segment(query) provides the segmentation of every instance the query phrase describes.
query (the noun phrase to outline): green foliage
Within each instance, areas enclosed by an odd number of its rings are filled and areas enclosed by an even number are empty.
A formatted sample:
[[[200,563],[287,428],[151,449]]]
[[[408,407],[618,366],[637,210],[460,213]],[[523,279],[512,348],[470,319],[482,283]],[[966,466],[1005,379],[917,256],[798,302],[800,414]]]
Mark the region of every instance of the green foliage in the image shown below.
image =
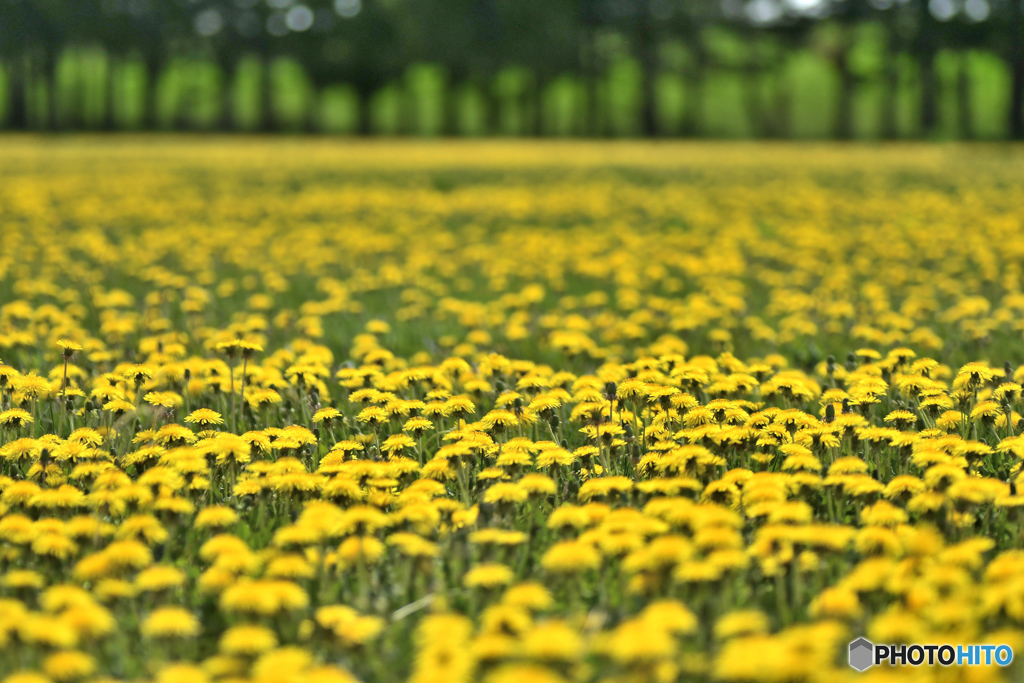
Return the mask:
[[[1006,114],[1010,97],[1012,84],[1012,76],[1006,64],[997,56],[989,52],[971,51],[966,56],[965,66],[970,84],[970,115],[973,138],[991,140],[1005,138],[1009,132],[1009,121]]]
[[[106,50],[101,47],[97,46],[85,50],[82,56],[81,70],[82,90],[82,120],[85,128],[94,129],[103,126],[106,120],[108,107],[109,77],[109,58]]]
[[[934,137],[941,139],[954,139],[966,132],[963,117],[963,112],[958,101],[958,91],[960,87],[961,67],[962,59],[960,54],[947,50],[942,50],[936,55],[934,65],[938,89],[937,100],[938,120]]]
[[[921,132],[920,124],[921,118],[921,94],[919,67],[909,54],[903,53],[896,57],[897,84],[895,108],[895,125],[897,138],[912,138],[920,136]]]
[[[849,69],[853,75],[863,78],[870,78],[879,76],[884,72],[888,57],[888,49],[887,45],[888,37],[885,27],[879,22],[865,22],[857,25],[853,29],[851,39],[852,43],[847,58]]]
[[[103,47],[69,48],[64,50],[58,59],[54,72],[54,86],[53,91],[55,124],[60,128],[81,128],[94,129],[103,126],[106,121],[109,86],[109,58]]]
[[[437,64],[424,64],[413,64],[407,70],[405,80],[410,124],[409,128],[412,133],[421,137],[435,137],[443,133],[445,125],[445,103],[447,80],[443,67]]]
[[[360,107],[358,94],[351,85],[342,84],[327,87],[321,92],[318,103],[317,117],[319,129],[326,133],[346,135],[351,135],[359,132],[360,120]]]
[[[157,80],[155,88],[155,118],[158,129],[171,129],[177,124],[183,105],[184,95],[185,67],[185,60],[177,58],[170,61],[161,72]]]
[[[401,132],[403,113],[403,94],[401,88],[396,84],[389,84],[372,95],[369,105],[369,117],[371,131],[376,135],[393,136],[397,135]]]
[[[24,76],[25,100],[25,111],[28,128],[36,130],[41,130],[49,128],[51,124],[50,110],[51,102],[51,91],[48,78],[43,74],[27,68]]]
[[[809,39],[806,46],[810,51],[821,56],[828,57],[836,55],[849,47],[849,35],[840,22],[835,20],[829,20],[816,25],[811,29]]]
[[[112,71],[111,83],[112,91],[112,114],[113,124],[118,130],[139,130],[146,124],[147,107],[148,73],[145,63],[137,57],[130,57],[115,62]]]
[[[588,98],[586,84],[568,74],[563,74],[552,81],[544,90],[542,96],[542,130],[545,135],[557,137],[579,136],[585,134],[587,129],[587,118]]]
[[[73,128],[80,125],[80,116],[81,112],[80,101],[80,87],[78,50],[73,49],[66,49],[58,59],[54,76],[55,124],[63,128]]]
[[[839,80],[834,68],[827,60],[809,51],[800,51],[790,57],[785,66],[786,77],[789,94],[790,129],[789,133],[793,138],[814,139],[831,137],[836,129]]]
[[[693,55],[686,45],[682,41],[676,40],[667,40],[662,42],[658,49],[658,57],[660,69],[676,73],[681,74],[693,65]]]
[[[236,129],[246,132],[251,132],[259,129],[264,124],[264,71],[263,64],[257,56],[247,55],[241,58],[236,66],[230,92],[230,107],[232,124]]]
[[[98,45],[69,45],[51,61],[43,50],[27,51],[17,60],[0,65],[0,129],[14,124],[31,129],[113,129],[213,130],[356,133],[434,137],[448,133],[464,136],[639,136],[647,133],[648,103],[656,135],[698,135],[719,138],[776,137],[822,139],[834,136],[848,123],[854,139],[919,138],[996,140],[1008,137],[1012,73],[1005,54],[985,49],[942,49],[934,59],[936,125],[923,131],[921,61],[899,26],[890,22],[832,19],[792,31],[759,31],[719,25],[703,27],[685,41],[667,31],[655,48],[651,74],[636,57],[637,33],[604,25],[591,34],[579,72],[565,67],[553,77],[534,67],[515,62],[496,70],[488,81],[481,80],[487,65],[476,65],[469,80],[451,82],[447,64],[422,62],[410,64],[401,76],[363,98],[358,94],[371,85],[363,75],[351,75],[353,89],[315,83],[304,66],[310,55],[265,60],[253,54],[241,54],[226,76],[215,57],[180,50],[153,71],[139,51],[120,53]],[[849,99],[839,88],[849,84]]]
[[[890,63],[888,52],[888,33],[884,25],[879,22],[864,22],[853,26],[850,38],[851,45],[847,54],[847,67],[856,81],[853,89],[851,106],[852,110],[851,120],[853,137],[857,139],[877,139],[885,134],[885,112],[891,98],[897,95],[891,91],[888,82]]]
[[[511,136],[522,136],[534,133],[535,108],[534,99],[535,82],[532,72],[525,67],[511,66],[500,70],[493,83],[493,93],[497,101],[497,132],[502,135]]]
[[[671,136],[678,135],[683,132],[687,108],[687,89],[684,79],[679,75],[668,72],[663,72],[657,76],[654,85],[654,108],[658,134]]]
[[[221,123],[224,107],[223,97],[224,87],[222,70],[215,62],[207,60],[196,60],[191,63],[187,72],[187,83],[184,119],[186,124],[190,129],[201,130],[210,130],[216,128]]]
[[[735,68],[744,66],[747,62],[749,57],[749,47],[742,37],[734,32],[722,27],[715,26],[704,30],[701,36],[706,50],[712,61],[718,66]]]
[[[867,81],[857,84],[854,89],[852,105],[853,111],[852,121],[853,129],[853,137],[857,139],[877,139],[882,136],[883,130],[882,117],[886,94],[886,86],[880,78],[873,78]]]
[[[608,70],[605,94],[607,111],[607,132],[616,137],[627,137],[636,136],[642,133],[642,114],[644,103],[643,81],[644,75],[639,62],[632,58],[619,58],[612,62]]]
[[[219,66],[213,61],[196,59],[175,59],[163,70],[156,84],[155,111],[157,126],[163,129],[211,130],[219,126],[223,115],[223,74]]]
[[[754,136],[783,137],[787,134],[788,127],[786,117],[785,85],[778,69],[759,71],[752,76],[752,82],[749,86],[753,91],[749,96],[749,100],[753,108],[750,114]]]
[[[310,121],[314,90],[311,82],[301,63],[295,59],[287,57],[279,57],[272,62],[269,69],[270,101],[270,109],[275,125],[283,131],[296,132],[306,129]]]
[[[489,131],[488,120],[488,102],[482,90],[473,84],[465,84],[455,91],[453,104],[454,108],[455,131],[457,135],[468,137],[475,137],[485,135]]]
[[[739,74],[725,69],[713,68],[706,73],[702,89],[700,104],[701,133],[709,137],[722,138],[740,138],[751,137],[752,127],[746,107],[746,80]]]

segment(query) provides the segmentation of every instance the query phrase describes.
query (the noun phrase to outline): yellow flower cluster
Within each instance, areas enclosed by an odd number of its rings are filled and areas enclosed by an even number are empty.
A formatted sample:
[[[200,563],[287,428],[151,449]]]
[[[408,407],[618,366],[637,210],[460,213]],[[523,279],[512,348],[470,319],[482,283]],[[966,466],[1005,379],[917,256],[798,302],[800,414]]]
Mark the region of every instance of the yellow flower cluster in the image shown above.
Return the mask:
[[[692,681],[754,683],[1019,681],[1022,665],[853,671],[845,662],[847,642],[1008,645],[1024,653],[1024,500],[1017,483],[1024,452],[1022,237],[1018,151],[908,148],[877,151],[713,146],[440,144],[320,146],[308,141],[145,143],[128,139],[117,144],[12,142],[0,190],[0,679],[5,683],[99,683],[115,679],[176,683]]]

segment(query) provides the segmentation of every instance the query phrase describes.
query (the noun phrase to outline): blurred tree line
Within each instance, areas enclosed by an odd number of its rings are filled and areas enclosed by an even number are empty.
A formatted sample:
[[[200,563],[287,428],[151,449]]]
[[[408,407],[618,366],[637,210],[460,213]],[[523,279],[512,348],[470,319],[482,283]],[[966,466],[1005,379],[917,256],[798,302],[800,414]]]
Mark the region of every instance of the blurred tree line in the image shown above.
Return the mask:
[[[872,139],[919,138],[1024,139],[1024,2],[1015,0],[445,0],[0,0],[0,128],[35,130],[157,130],[314,131],[339,134],[420,135],[673,136]]]

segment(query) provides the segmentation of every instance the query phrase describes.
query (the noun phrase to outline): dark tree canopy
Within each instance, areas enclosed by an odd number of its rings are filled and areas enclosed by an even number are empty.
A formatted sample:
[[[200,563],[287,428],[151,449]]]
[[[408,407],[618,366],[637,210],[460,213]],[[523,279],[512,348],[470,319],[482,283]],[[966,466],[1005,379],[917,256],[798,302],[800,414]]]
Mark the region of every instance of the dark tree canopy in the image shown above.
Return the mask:
[[[982,90],[995,88],[1003,125],[998,136],[1024,136],[1024,16],[1017,0],[544,0],[149,0],[4,0],[0,7],[0,60],[4,69],[3,116],[9,127],[43,127],[80,119],[57,111],[93,86],[81,85],[101,67],[76,66],[68,50],[101,49],[109,57],[104,70],[129,58],[145,65],[145,125],[157,125],[161,87],[170,92],[168,65],[182,59],[212,64],[208,93],[220,92],[209,116],[214,128],[234,126],[231,83],[238,83],[239,64],[247,59],[266,64],[284,58],[302,68],[278,74],[301,74],[309,94],[343,84],[355,99],[357,131],[370,132],[389,105],[389,86],[406,112],[419,106],[416,93],[442,92],[443,132],[459,133],[464,126],[453,122],[478,94],[491,133],[500,129],[503,109],[523,99],[524,133],[545,132],[540,121],[563,102],[585,111],[587,122],[566,128],[586,134],[707,134],[707,110],[722,106],[714,98],[741,91],[729,107],[743,110],[742,134],[765,136],[794,134],[789,124],[800,105],[791,73],[819,68],[793,57],[810,53],[832,73],[836,114],[826,133],[841,138],[858,136],[858,97],[879,97],[879,136],[894,137],[914,118],[914,135],[932,135],[942,127],[944,98],[955,104],[958,135],[971,137],[978,111],[987,108]],[[113,113],[126,71],[115,69],[101,81]],[[275,83],[297,81],[288,75],[272,80],[258,97],[274,99]],[[115,113],[96,117],[103,127],[117,127]],[[182,83],[192,83],[199,70],[182,70]],[[616,113],[614,102],[628,102],[627,114]],[[425,79],[423,87],[410,84],[411,72]],[[417,64],[429,64],[435,71],[409,71]],[[863,95],[868,84],[881,87],[877,94]],[[327,101],[308,95],[307,106]],[[615,123],[624,117],[637,119],[628,125]],[[273,116],[259,119],[274,128]]]

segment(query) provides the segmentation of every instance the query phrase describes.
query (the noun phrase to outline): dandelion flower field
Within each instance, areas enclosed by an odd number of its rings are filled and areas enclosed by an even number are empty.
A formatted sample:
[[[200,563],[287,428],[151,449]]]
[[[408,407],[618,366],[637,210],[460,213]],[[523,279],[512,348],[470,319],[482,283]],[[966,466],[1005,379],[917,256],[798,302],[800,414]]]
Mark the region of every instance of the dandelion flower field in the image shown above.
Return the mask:
[[[7,683],[89,683],[112,680],[195,683],[702,681],[764,683],[1021,680],[1022,665],[853,670],[846,663],[847,643],[861,635],[877,643],[993,643],[1024,649],[1024,498],[1016,482],[1024,452],[1024,150],[1011,147],[877,147],[616,143],[382,143],[198,138],[10,138],[0,159],[0,679]]]

